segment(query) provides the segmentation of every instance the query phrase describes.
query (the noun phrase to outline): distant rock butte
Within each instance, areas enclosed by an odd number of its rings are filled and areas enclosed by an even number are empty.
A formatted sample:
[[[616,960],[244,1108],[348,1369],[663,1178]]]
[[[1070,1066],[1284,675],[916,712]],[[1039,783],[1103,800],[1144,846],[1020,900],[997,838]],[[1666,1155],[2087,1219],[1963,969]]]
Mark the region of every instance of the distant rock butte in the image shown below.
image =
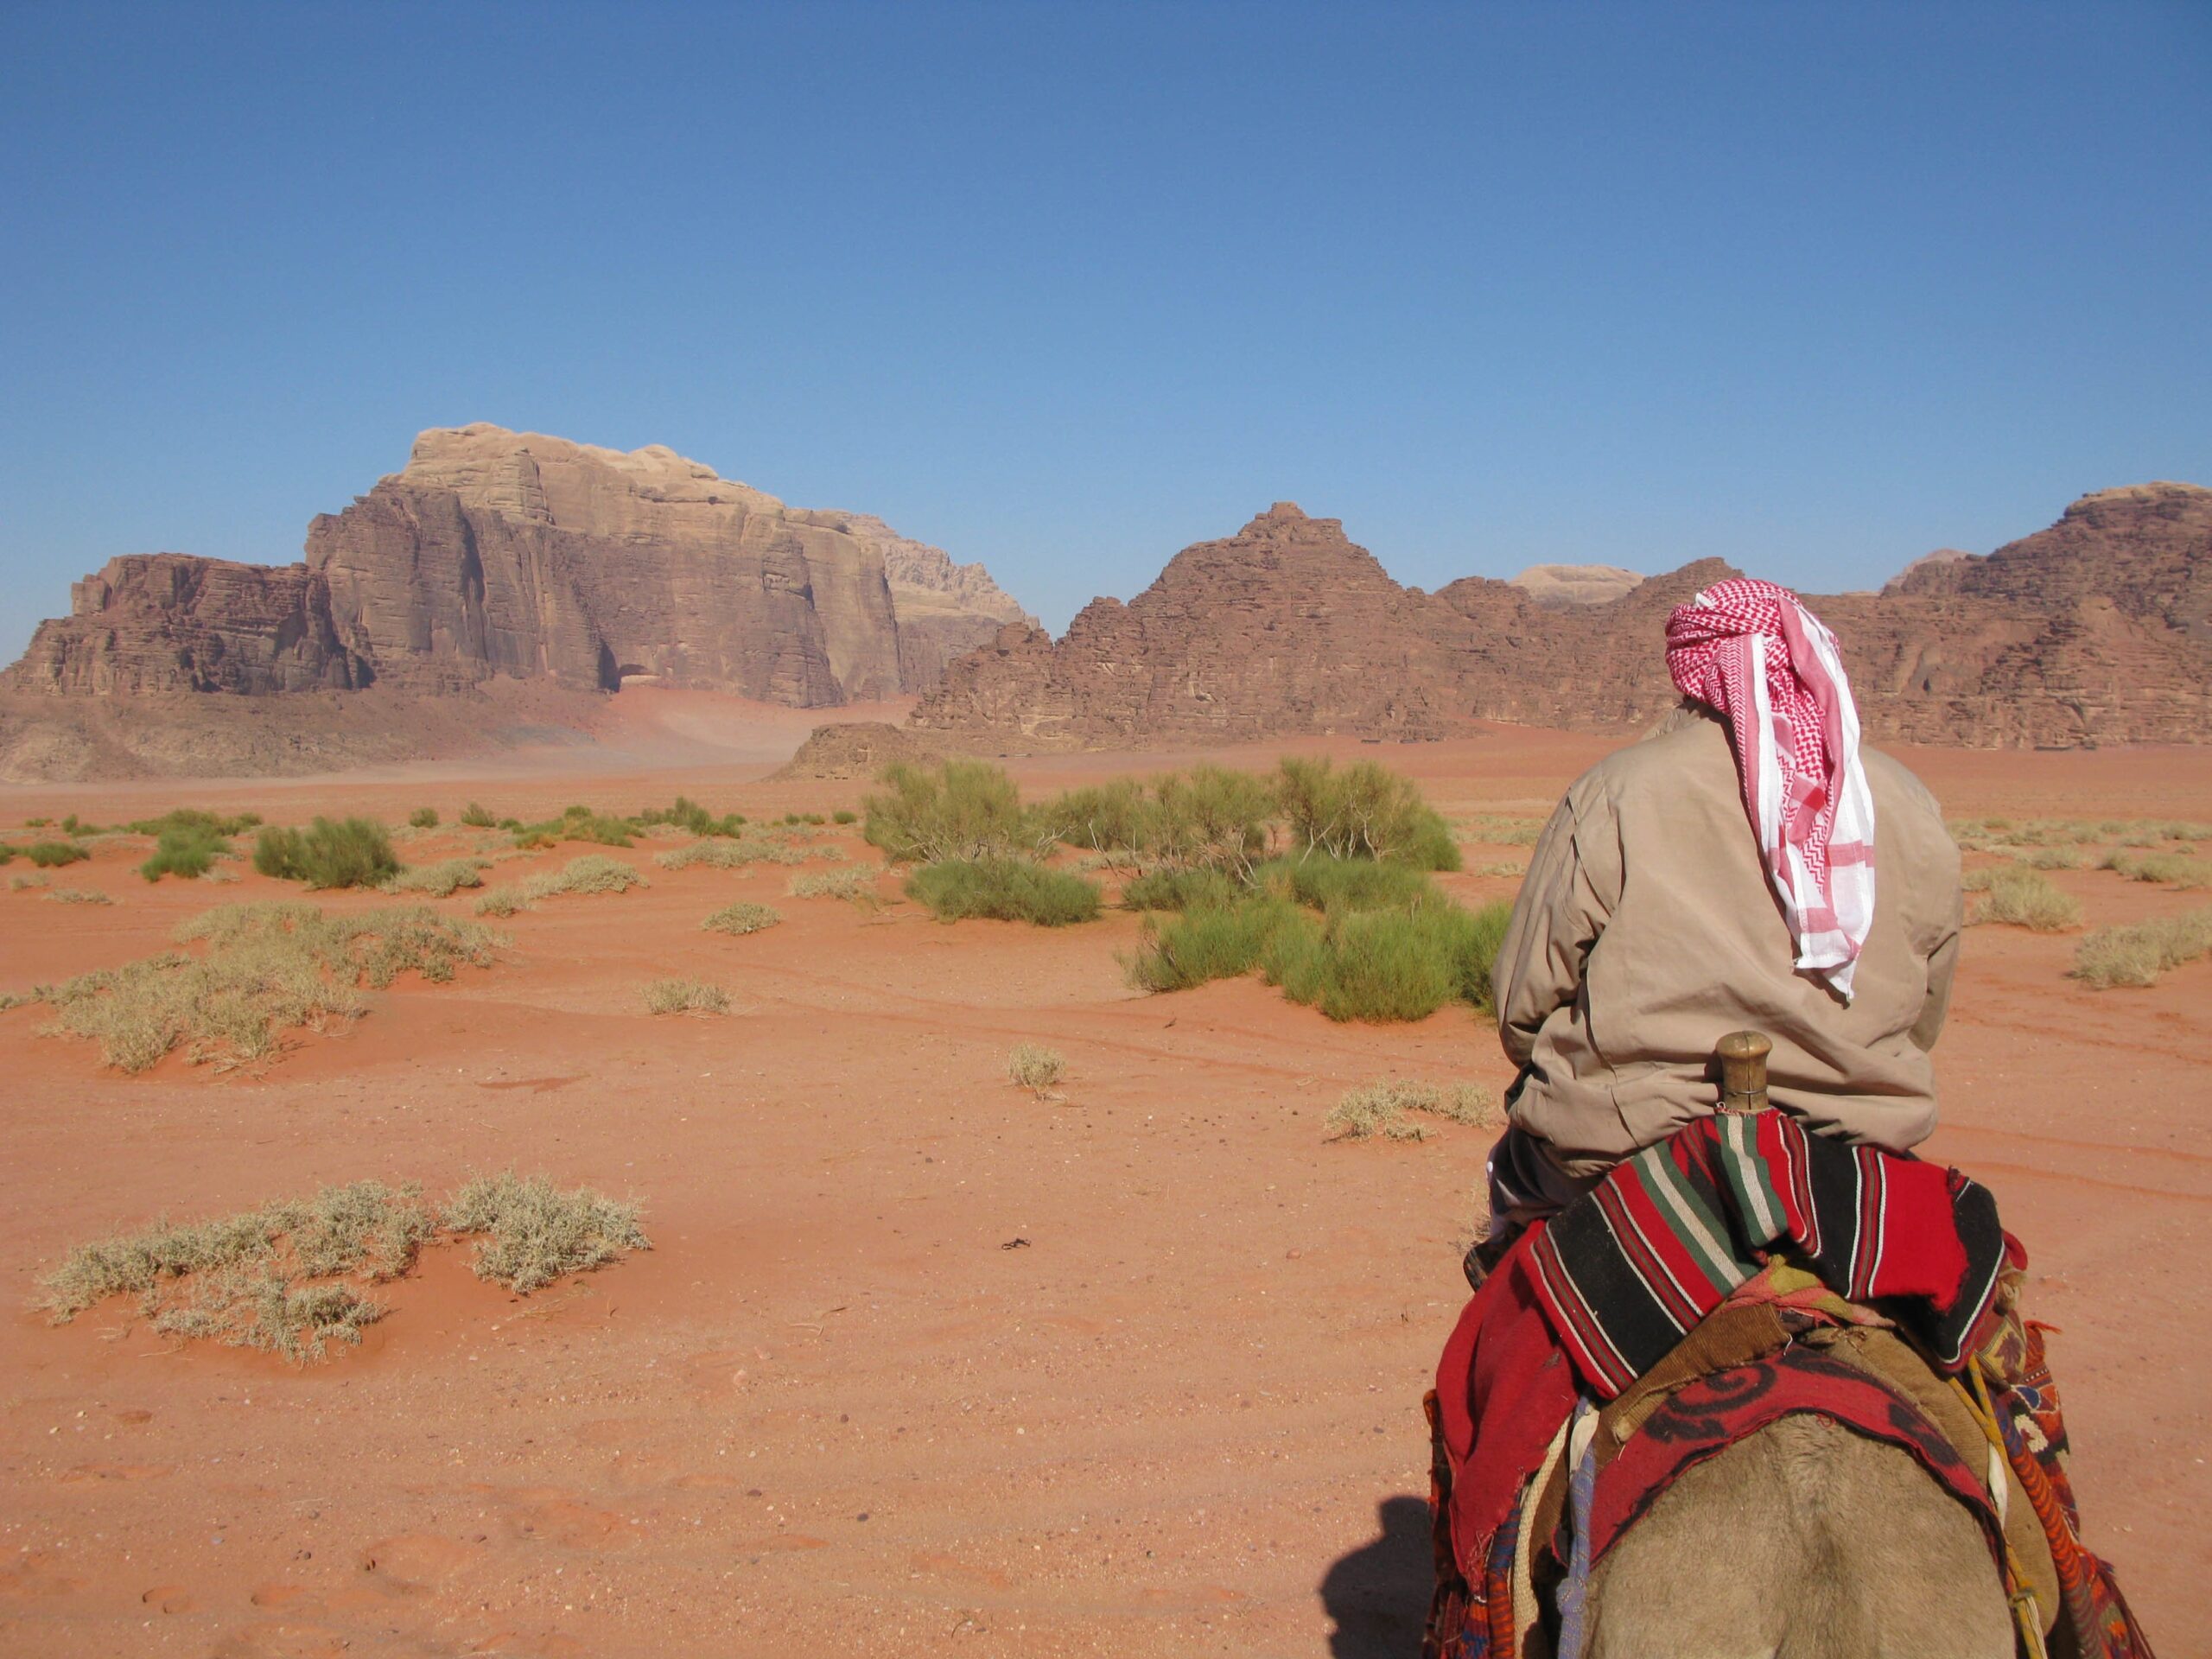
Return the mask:
[[[816,727],[787,764],[772,775],[767,781],[810,781],[873,778],[893,763],[926,764],[938,758],[941,750],[921,734],[887,722],[854,721]]]
[[[974,741],[1037,747],[1140,744],[1332,732],[1372,737],[1426,737],[1470,717],[1581,728],[1629,728],[1654,718],[1675,701],[1660,648],[1666,612],[1713,582],[1739,572],[1715,559],[1648,579],[1603,603],[1545,604],[1520,584],[1469,577],[1430,595],[1402,588],[1334,522],[1280,504],[1230,538],[1187,548],[1133,601],[1094,601],[1058,642],[1020,625],[947,669],[944,683],[914,709],[915,726]],[[2078,500],[2055,525],[1987,556],[1921,563],[1880,593],[1807,597],[1840,635],[1867,733],[1878,740],[1988,747],[2212,741],[2212,490],[2162,482],[2098,493]]]
[[[1605,565],[1542,564],[1528,567],[1509,581],[1527,593],[1537,604],[1549,607],[1602,603],[1624,596],[1645,579],[1638,573],[1621,568]]]
[[[941,550],[901,537],[872,516],[798,510],[659,445],[626,453],[479,423],[422,433],[405,469],[308,528],[303,563],[274,569],[170,554],[122,556],[73,588],[71,615],[42,624],[22,661],[0,676],[0,690],[101,697],[169,692],[277,693],[384,686],[411,693],[441,693],[505,676],[608,690],[632,675],[729,690],[787,706],[824,707],[929,690],[949,659],[1025,616],[980,566],[955,566]]]

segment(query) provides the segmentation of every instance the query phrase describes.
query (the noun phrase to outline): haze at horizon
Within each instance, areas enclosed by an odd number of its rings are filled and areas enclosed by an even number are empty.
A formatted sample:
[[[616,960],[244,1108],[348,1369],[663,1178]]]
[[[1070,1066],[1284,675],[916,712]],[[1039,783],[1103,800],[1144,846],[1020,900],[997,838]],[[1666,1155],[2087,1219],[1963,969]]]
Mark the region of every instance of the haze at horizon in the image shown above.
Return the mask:
[[[1712,555],[1815,592],[1874,585],[1934,546],[1986,550],[2044,525],[2082,492],[2163,476],[2210,484],[2212,198],[2212,12],[2194,5],[2100,8],[1442,8],[855,6],[523,10],[17,9],[0,72],[0,663],[108,556],[162,549],[280,563],[297,557],[306,524],[400,467],[417,429],[484,420],[625,448],[659,442],[800,505],[864,510],[991,571],[1056,631],[1094,594],[1134,594],[1185,543],[1227,534],[1277,498],[1343,520],[1401,581],[1428,587],[1553,560],[1660,570]]]

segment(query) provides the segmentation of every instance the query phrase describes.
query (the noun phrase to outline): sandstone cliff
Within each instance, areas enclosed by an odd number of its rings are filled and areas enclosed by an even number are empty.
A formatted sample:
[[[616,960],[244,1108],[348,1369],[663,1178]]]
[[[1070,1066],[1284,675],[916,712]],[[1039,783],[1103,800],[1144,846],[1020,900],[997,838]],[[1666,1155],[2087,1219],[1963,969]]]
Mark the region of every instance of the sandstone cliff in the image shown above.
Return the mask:
[[[1511,585],[1522,588],[1538,604],[1550,607],[1603,603],[1624,595],[1644,579],[1638,573],[1618,567],[1605,565],[1577,565],[1550,563],[1529,566],[1510,580]]]
[[[1128,604],[1094,601],[1058,643],[1019,626],[946,671],[944,684],[915,709],[918,728],[1042,747],[1322,732],[1417,737],[1474,717],[1586,728],[1634,728],[1674,702],[1660,648],[1666,612],[1733,569],[1712,559],[1644,581],[1603,603],[1548,603],[1524,584],[1470,577],[1429,595],[1401,588],[1337,526],[1280,505],[1231,539],[1185,549],[1147,592]],[[1987,555],[1920,563],[1878,594],[1808,595],[1842,641],[1866,730],[1875,739],[1992,747],[2212,740],[2212,490],[2157,483],[2085,496],[2054,527]]]
[[[276,569],[168,554],[119,559],[73,588],[72,615],[42,624],[22,660],[0,677],[0,690],[103,697],[171,690],[267,693],[380,685],[410,694],[440,694],[508,677],[609,691],[633,675],[729,690],[787,706],[823,707],[927,690],[944,662],[1023,614],[978,566],[965,567],[859,514],[802,512],[658,445],[628,454],[480,424],[423,433],[405,469],[308,529],[305,564]]]

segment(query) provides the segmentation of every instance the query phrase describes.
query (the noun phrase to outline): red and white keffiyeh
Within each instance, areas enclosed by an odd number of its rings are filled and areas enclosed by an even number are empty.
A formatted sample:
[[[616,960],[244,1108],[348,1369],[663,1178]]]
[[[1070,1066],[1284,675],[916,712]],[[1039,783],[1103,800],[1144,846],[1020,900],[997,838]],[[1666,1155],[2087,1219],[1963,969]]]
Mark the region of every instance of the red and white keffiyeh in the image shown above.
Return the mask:
[[[1733,578],[1713,584],[1669,614],[1666,663],[1681,692],[1714,709],[1729,724],[1746,808],[1796,949],[1796,970],[1820,976],[1848,1003],[1854,967],[1872,921],[1875,892],[1873,805],[1863,765],[1855,706],[1834,636],[1786,588],[1762,581]]]

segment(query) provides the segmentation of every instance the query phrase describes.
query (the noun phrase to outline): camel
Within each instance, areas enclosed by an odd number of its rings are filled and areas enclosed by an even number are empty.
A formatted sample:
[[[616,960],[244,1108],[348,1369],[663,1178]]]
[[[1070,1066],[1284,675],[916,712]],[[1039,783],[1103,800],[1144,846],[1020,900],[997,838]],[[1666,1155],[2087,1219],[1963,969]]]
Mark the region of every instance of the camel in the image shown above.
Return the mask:
[[[1899,1448],[1868,1439],[1817,1415],[1786,1416],[1681,1475],[1592,1570],[1586,1633],[1586,1659],[2014,1659],[2015,1637],[1999,1573],[1980,1522]]]
[[[2001,1578],[1980,1522],[1900,1448],[1866,1438],[1816,1414],[1783,1417],[1681,1475],[1592,1571],[1585,1659],[2013,1659],[2016,1636]],[[1720,1042],[1721,1112],[1756,1112],[1767,1107],[1767,1037],[1739,1031]]]

